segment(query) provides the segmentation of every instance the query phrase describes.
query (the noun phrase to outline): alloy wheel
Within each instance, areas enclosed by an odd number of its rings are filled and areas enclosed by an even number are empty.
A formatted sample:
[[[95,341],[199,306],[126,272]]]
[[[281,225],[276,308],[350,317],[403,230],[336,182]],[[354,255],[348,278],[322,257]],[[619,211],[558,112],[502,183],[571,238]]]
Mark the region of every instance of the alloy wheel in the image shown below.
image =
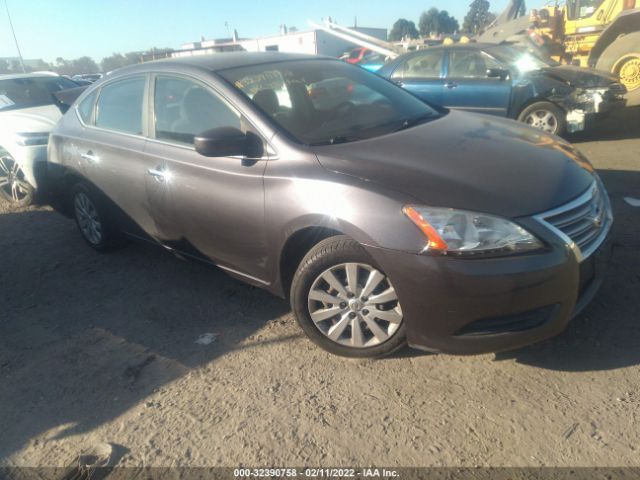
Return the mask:
[[[375,346],[387,341],[397,332],[403,321],[402,311],[394,288],[386,275],[369,265],[361,263],[342,263],[327,269],[314,280],[308,295],[308,308],[312,320],[321,333],[336,343],[355,348],[365,348]]]
[[[103,230],[101,221],[95,206],[89,197],[84,192],[78,192],[74,198],[74,209],[79,228],[86,240],[93,245],[98,245],[102,242],[103,236]]]
[[[18,203],[24,200],[31,194],[32,188],[25,178],[24,173],[17,162],[10,155],[4,155],[0,157],[0,187],[3,191],[6,199],[13,203]]]
[[[552,134],[556,133],[558,126],[558,120],[554,113],[547,110],[540,109],[533,111],[526,116],[524,120],[525,123],[531,126]]]

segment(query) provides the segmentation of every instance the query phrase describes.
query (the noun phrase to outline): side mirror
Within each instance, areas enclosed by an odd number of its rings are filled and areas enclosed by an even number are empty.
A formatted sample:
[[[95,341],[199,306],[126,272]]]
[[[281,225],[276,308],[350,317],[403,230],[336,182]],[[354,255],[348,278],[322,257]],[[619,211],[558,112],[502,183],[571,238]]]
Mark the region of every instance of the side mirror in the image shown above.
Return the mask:
[[[500,68],[491,68],[486,71],[487,78],[499,78],[502,80],[504,80],[509,77],[510,73],[508,70]]]
[[[218,157],[241,156],[252,158],[261,158],[264,154],[264,148],[262,140],[259,136],[251,132],[244,133],[234,127],[222,127],[205,131],[195,136],[194,141],[195,150],[202,155],[208,157]]]

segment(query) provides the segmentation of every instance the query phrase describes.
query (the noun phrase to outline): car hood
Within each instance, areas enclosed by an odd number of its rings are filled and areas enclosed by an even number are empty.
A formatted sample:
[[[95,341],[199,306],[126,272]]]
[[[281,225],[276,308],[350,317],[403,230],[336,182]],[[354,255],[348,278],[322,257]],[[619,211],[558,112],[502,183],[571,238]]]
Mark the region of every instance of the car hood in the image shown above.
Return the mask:
[[[513,121],[486,116],[452,111],[444,116],[423,125],[380,137],[344,144],[315,148],[321,166],[329,170],[357,177],[406,194],[424,205],[471,210],[514,218],[542,212],[566,203],[585,191],[594,179],[591,165],[577,150],[562,140]]]
[[[541,74],[562,82],[572,87],[579,88],[604,88],[608,87],[613,83],[618,81],[615,77],[605,72],[573,66],[558,66],[542,69],[540,72]]]
[[[60,109],[54,105],[43,106],[0,112],[0,129],[4,132],[51,132],[62,116]]]

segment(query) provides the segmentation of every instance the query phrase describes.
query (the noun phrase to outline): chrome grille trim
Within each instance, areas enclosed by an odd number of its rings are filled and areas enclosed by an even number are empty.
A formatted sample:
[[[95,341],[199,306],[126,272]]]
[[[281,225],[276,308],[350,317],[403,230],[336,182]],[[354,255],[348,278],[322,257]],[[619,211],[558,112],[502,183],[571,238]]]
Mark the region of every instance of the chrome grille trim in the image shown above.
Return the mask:
[[[574,252],[579,262],[586,260],[598,249],[605,239],[612,226],[613,218],[610,203],[605,189],[600,180],[596,179],[584,193],[570,202],[560,207],[534,216],[536,220],[544,225],[561,238]]]

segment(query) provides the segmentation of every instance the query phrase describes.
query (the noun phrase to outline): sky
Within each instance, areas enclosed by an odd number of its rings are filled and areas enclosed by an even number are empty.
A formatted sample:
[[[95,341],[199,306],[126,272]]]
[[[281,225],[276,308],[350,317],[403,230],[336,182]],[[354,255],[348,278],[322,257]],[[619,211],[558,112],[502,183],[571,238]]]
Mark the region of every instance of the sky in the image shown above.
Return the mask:
[[[390,28],[397,18],[406,18],[417,23],[421,12],[433,7],[448,11],[462,22],[471,0],[222,0],[6,0],[23,57],[27,59],[43,59],[52,63],[58,57],[71,59],[86,55],[98,61],[113,53],[146,50],[152,47],[179,48],[182,44],[199,40],[203,35],[206,39],[228,37],[226,22],[231,30],[236,29],[241,37],[252,37],[278,34],[280,24],[295,26],[300,30],[308,29],[308,20],[318,21],[329,16],[340,24],[351,26],[357,16],[358,26]],[[0,0],[0,57],[15,57],[17,53],[9,25],[4,0]],[[509,0],[491,0],[491,10],[500,13]],[[527,0],[527,8],[536,8],[543,4],[545,0]]]

